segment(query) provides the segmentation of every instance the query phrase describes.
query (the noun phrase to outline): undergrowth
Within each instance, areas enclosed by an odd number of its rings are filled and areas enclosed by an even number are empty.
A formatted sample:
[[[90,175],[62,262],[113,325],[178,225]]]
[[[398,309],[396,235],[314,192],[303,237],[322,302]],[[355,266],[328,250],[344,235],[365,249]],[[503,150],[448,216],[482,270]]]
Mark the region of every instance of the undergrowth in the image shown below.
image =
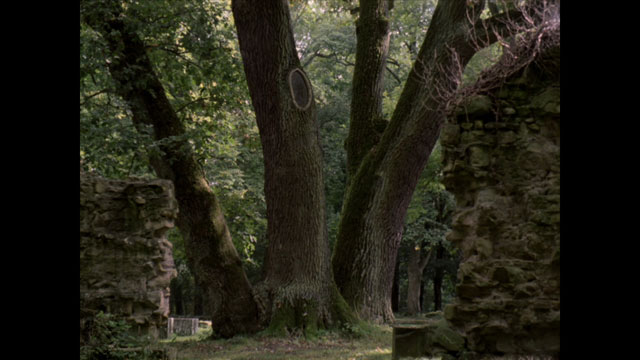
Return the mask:
[[[202,329],[195,335],[187,337],[174,337],[161,341],[162,346],[172,350],[176,355],[176,360],[206,360],[213,359],[236,360],[270,360],[303,359],[313,360],[328,359],[362,360],[367,359],[374,360],[391,359],[391,328],[387,326],[376,326],[367,324],[363,326],[346,326],[333,330],[318,330],[313,337],[306,337],[301,334],[292,333],[285,336],[275,336],[265,333],[260,333],[249,336],[236,336],[230,339],[218,339],[214,340],[208,337],[210,329]]]
[[[87,330],[87,340],[80,348],[80,360],[151,360],[157,358],[157,354],[150,349],[151,340],[146,337],[141,337],[130,335],[130,327],[125,320],[118,318],[111,314],[100,312],[92,318]]]

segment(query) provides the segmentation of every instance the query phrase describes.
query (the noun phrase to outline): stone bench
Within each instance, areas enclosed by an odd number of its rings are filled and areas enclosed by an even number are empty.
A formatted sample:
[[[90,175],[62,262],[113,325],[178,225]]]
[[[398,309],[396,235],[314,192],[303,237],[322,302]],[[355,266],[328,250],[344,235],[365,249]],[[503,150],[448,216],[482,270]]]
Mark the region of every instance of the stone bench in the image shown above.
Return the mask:
[[[416,321],[412,323],[405,322],[392,324],[393,332],[392,339],[392,359],[395,360],[405,357],[420,357],[424,355],[426,344],[426,329],[428,325],[426,321]]]
[[[402,319],[391,325],[393,329],[392,348],[392,360],[411,358],[440,357],[444,360],[447,359],[457,359],[461,357],[465,351],[465,338],[456,331],[451,328],[443,317],[441,312],[429,313],[427,318],[407,319]]]

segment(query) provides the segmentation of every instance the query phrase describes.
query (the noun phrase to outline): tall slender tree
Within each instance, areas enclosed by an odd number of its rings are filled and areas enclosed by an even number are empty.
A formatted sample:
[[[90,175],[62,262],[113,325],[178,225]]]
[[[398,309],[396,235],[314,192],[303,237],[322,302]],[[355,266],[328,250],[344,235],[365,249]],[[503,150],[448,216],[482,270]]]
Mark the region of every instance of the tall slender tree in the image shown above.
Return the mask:
[[[433,249],[430,249],[425,256],[421,256],[422,246],[427,245],[424,243],[409,250],[409,255],[407,267],[408,280],[407,293],[407,313],[410,315],[414,315],[422,312],[422,290],[423,286],[422,277],[424,270],[430,261],[433,253]]]

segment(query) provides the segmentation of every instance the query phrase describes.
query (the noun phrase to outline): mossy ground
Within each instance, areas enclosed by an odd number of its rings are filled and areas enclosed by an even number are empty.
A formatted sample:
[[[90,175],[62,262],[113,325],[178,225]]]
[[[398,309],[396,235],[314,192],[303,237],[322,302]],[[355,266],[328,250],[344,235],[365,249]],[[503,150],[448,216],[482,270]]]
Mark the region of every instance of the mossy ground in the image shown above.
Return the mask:
[[[252,336],[239,336],[229,339],[209,340],[210,329],[201,329],[196,335],[187,337],[175,337],[161,341],[160,345],[169,349],[176,354],[175,360],[205,360],[212,359],[245,360],[325,359],[346,359],[362,360],[367,359],[374,360],[391,359],[392,351],[392,329],[388,326],[369,326],[359,331],[328,331],[318,330],[317,335],[312,339],[307,339],[303,336],[294,334],[284,337],[277,337],[260,334]]]

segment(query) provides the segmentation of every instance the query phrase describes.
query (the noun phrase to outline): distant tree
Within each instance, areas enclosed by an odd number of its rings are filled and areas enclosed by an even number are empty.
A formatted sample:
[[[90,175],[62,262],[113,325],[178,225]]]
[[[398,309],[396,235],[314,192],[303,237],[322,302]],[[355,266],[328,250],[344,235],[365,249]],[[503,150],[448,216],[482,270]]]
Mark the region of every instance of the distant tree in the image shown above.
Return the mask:
[[[424,274],[427,267],[438,268],[444,257],[442,246],[445,241],[445,236],[451,225],[451,214],[455,207],[455,200],[452,195],[445,190],[441,182],[442,173],[441,152],[440,146],[437,144],[420,178],[407,212],[402,240],[406,253],[407,288],[406,297],[408,315],[414,315],[423,312]]]

